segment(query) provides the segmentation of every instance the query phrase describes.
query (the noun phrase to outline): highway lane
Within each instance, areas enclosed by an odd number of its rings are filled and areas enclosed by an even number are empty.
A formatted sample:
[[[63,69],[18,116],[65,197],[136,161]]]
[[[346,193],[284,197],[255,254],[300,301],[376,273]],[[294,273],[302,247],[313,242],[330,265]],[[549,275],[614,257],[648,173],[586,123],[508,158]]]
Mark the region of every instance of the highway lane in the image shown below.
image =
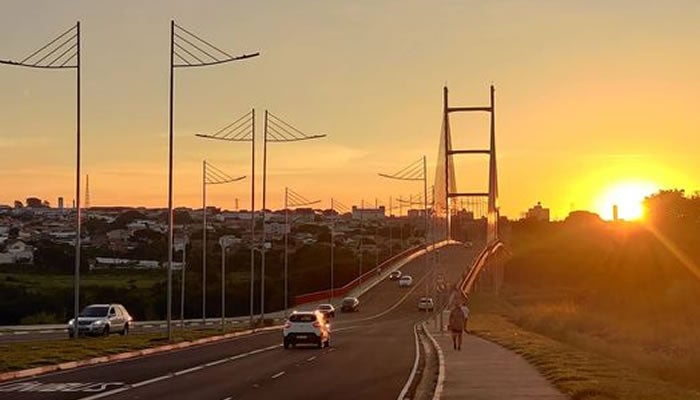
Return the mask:
[[[281,348],[281,335],[279,331],[267,332],[166,354],[58,373],[14,383],[16,391],[9,385],[0,386],[0,399],[78,399],[96,395],[111,394],[105,398],[124,399],[171,398],[232,399],[321,398],[395,398],[403,386],[413,364],[414,356],[413,324],[426,316],[416,310],[417,300],[425,291],[419,284],[410,289],[400,289],[395,281],[384,281],[361,298],[361,312],[351,314],[340,314],[332,323],[334,331],[331,348],[320,350],[312,348],[285,350]],[[442,250],[443,262],[454,267],[445,271],[448,279],[454,281],[475,252],[458,245]],[[432,278],[425,269],[425,264],[422,256],[403,267],[404,273],[413,275],[416,280]],[[115,383],[104,387],[98,383]],[[389,313],[384,311],[395,306]],[[90,383],[94,386],[79,386]]]

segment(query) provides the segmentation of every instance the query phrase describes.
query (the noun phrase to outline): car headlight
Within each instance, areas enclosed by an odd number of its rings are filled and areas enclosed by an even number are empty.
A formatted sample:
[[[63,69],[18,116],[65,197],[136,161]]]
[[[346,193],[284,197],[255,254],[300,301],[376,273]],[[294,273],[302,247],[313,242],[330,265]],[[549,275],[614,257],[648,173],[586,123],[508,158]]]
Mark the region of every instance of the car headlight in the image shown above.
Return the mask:
[[[105,320],[98,320],[92,323],[95,324],[93,325],[100,326],[105,324]]]
[[[70,326],[74,325],[75,320],[73,319],[72,319],[68,321],[68,325]]]

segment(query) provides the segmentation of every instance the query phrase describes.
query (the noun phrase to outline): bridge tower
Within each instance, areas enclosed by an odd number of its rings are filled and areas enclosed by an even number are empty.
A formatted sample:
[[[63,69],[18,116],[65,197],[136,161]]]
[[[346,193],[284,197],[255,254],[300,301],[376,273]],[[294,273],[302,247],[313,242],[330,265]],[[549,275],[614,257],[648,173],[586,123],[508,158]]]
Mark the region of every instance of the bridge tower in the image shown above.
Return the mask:
[[[451,239],[451,215],[457,198],[487,198],[487,245],[498,241],[498,222],[499,218],[498,199],[498,187],[495,136],[495,90],[493,85],[490,85],[490,105],[465,107],[461,106],[450,106],[447,87],[443,87],[443,111],[442,132],[438,168],[436,182],[438,192],[443,203],[445,219],[445,227],[446,239]],[[488,149],[453,149],[451,141],[450,115],[458,112],[485,112],[490,114],[490,144]],[[487,192],[457,192],[453,155],[487,155],[489,159],[489,179]]]

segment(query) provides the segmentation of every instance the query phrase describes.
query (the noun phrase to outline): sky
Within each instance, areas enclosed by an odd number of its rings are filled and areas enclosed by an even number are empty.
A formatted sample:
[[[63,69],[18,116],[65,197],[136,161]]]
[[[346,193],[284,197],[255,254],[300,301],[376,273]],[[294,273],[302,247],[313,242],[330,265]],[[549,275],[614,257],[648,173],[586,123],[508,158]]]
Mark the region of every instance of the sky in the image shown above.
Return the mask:
[[[628,185],[647,190],[681,188],[691,193],[700,189],[700,114],[700,2],[694,0],[658,1],[340,1],[207,1],[163,0],[118,2],[3,0],[0,15],[0,59],[21,59],[80,20],[82,32],[82,88],[83,172],[90,175],[90,204],[167,207],[169,24],[171,20],[235,55],[260,50],[261,57],[224,65],[175,70],[175,206],[202,207],[202,160],[206,160],[232,175],[248,175],[246,181],[208,187],[208,205],[250,207],[250,144],[206,141],[193,134],[214,132],[254,108],[260,117],[266,108],[305,132],[327,134],[326,138],[310,142],[269,144],[267,207],[281,207],[285,186],[327,208],[332,197],[348,206],[420,194],[421,183],[387,181],[377,174],[394,172],[426,155],[432,185],[440,135],[443,86],[448,84],[453,105],[488,105],[489,85],[496,86],[496,128],[501,214],[516,218],[539,201],[560,219],[576,208],[605,213],[611,206],[611,194]],[[33,196],[48,199],[54,206],[61,195],[70,203],[75,191],[75,73],[69,70],[45,71],[1,65],[0,70],[0,205]],[[452,117],[453,142],[456,148],[476,148],[488,145],[488,115]],[[458,191],[484,191],[488,182],[486,158],[455,156]],[[256,174],[257,207],[261,197],[261,153],[258,147]]]

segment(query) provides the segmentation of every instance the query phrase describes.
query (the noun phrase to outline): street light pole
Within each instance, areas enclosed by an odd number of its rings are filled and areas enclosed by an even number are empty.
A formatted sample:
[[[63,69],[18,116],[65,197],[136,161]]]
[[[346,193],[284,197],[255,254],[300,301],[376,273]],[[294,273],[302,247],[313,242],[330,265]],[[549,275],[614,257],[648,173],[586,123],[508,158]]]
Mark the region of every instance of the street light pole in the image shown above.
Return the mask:
[[[285,249],[284,254],[284,315],[287,316],[288,302],[288,234],[290,229],[289,222],[289,203],[288,201],[289,191],[288,187],[285,187],[285,199],[284,203],[285,211],[285,224],[284,245]]]
[[[226,261],[226,251],[227,247],[225,242],[223,240],[221,243],[222,260],[221,258],[221,330],[225,332],[225,289],[226,277],[225,273],[226,269],[225,267]]]
[[[174,90],[174,68],[186,68],[216,65],[255,57],[259,56],[259,52],[234,56],[213,45],[171,20],[170,41],[170,86],[169,109],[169,153],[168,176],[168,240],[167,319],[167,327],[168,339],[172,340],[172,289],[173,213],[173,163],[174,143],[173,126],[174,118],[173,114]]]
[[[332,302],[334,295],[334,246],[335,240],[334,242],[334,238],[335,216],[331,224],[330,231],[330,291],[330,296],[329,303]],[[331,197],[331,213],[334,209],[334,201]]]
[[[267,138],[268,112],[269,111],[265,110],[263,144],[263,168],[262,213],[262,248],[263,250],[261,256],[261,281],[260,304],[260,323],[263,324],[265,315],[265,253],[264,249],[266,241],[266,184],[267,174],[266,170],[267,158]]]
[[[251,177],[252,175],[251,184],[251,227],[250,272],[249,303],[250,311],[249,324],[252,328],[254,315],[254,296],[255,256],[254,252],[255,238],[255,110],[251,111],[252,115],[251,125],[252,123],[251,140]]]
[[[166,310],[167,330],[168,340],[172,340],[172,273],[173,251],[173,158],[174,144],[173,123],[174,119],[173,114],[174,84],[174,20],[171,20],[170,45],[170,75],[169,98],[169,113],[168,176],[168,255],[167,280],[167,295]]]
[[[206,301],[207,287],[206,278],[207,256],[207,223],[206,188],[206,180],[207,164],[206,160],[203,160],[203,178],[202,182],[203,204],[202,210],[203,210],[202,252],[202,327],[206,326]]]

